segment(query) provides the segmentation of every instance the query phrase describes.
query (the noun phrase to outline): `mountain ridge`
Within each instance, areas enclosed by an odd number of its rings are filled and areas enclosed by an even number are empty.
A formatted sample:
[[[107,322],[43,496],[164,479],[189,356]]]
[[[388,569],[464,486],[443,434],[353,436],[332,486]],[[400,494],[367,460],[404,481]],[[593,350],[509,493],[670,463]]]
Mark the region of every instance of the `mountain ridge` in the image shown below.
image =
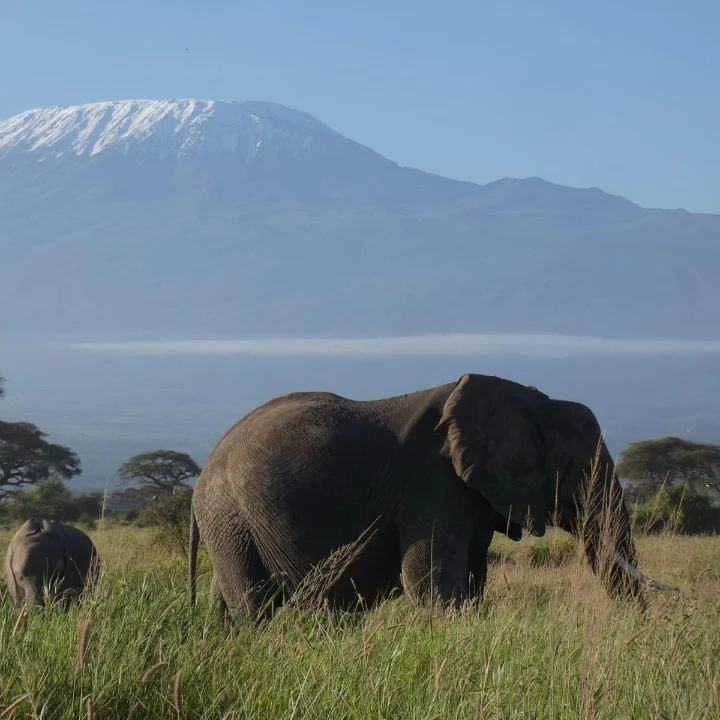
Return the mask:
[[[183,156],[221,135],[219,147],[210,148],[227,152],[235,149],[238,135],[249,134],[248,153],[256,152],[273,132],[255,132],[247,125],[278,122],[288,124],[309,133],[321,133],[363,149],[394,168],[457,184],[471,195],[496,193],[509,185],[526,193],[549,191],[593,195],[607,204],[636,208],[641,207],[625,198],[593,186],[580,188],[551,182],[535,176],[524,178],[504,177],[484,184],[471,181],[459,181],[423,171],[413,166],[401,165],[377,153],[367,146],[347,138],[309,113],[269,101],[225,99],[180,98],[154,99],[133,98],[122,100],[99,101],[70,106],[52,106],[32,108],[0,121],[0,160],[13,152],[25,152],[36,163],[65,156],[90,157],[115,149],[128,153],[132,146],[140,146],[152,139],[167,145],[175,135],[178,156]],[[309,148],[308,139],[297,136],[296,150]],[[176,127],[161,127],[169,121],[176,120]]]
[[[638,335],[713,340],[720,325],[720,293],[712,270],[720,265],[720,216],[648,209],[599,189],[562,187],[539,178],[503,178],[484,185],[457,181],[399,165],[337,132],[309,114],[272,103],[249,101],[141,101],[129,100],[54,109],[48,117],[41,108],[0,123],[0,250],[7,270],[1,271],[0,303],[15,310],[0,316],[0,333],[79,334],[210,332],[217,335],[276,334],[401,334],[431,332],[535,332],[630,337]],[[92,152],[109,126],[100,151]]]

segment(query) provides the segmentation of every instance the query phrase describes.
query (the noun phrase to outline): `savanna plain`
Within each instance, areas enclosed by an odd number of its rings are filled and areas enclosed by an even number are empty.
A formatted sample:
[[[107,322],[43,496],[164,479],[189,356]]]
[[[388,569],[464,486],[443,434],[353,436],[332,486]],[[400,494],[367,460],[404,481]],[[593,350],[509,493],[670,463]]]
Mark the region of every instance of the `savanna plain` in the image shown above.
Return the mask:
[[[181,552],[171,553],[156,541],[153,529],[101,523],[90,533],[104,563],[99,584],[67,613],[58,607],[17,614],[3,585],[0,601],[0,718],[68,719],[73,718],[396,718],[424,720],[483,718],[676,718],[686,720],[720,718],[720,536],[637,536],[640,565],[649,575],[677,586],[678,593],[648,592],[646,610],[609,598],[589,569],[572,537],[560,531],[514,543],[495,534],[485,601],[451,613],[415,608],[401,595],[365,612],[344,613],[288,607],[260,626],[243,620],[224,627],[215,617],[209,595],[210,563],[201,549],[198,605],[190,607],[186,559]],[[0,550],[3,554],[12,532],[0,533]]]

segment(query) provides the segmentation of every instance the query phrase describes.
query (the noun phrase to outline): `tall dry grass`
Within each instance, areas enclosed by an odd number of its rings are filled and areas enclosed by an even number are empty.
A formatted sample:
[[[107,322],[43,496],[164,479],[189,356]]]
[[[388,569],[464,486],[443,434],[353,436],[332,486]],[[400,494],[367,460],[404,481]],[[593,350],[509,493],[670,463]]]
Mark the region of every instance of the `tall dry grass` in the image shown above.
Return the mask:
[[[152,543],[152,531],[106,525],[92,533],[103,561],[103,572],[93,592],[69,611],[27,612],[18,623],[6,592],[0,600],[0,718],[419,718],[720,718],[720,538],[681,537],[668,534],[637,541],[642,570],[681,588],[676,594],[650,593],[647,612],[608,598],[570,536],[557,530],[516,544],[496,535],[485,602],[450,613],[413,608],[405,598],[389,601],[365,613],[338,613],[294,607],[260,626],[240,621],[225,628],[215,620],[207,596],[210,567],[201,553],[199,606],[189,608],[184,557],[166,555]],[[2,552],[10,533],[0,539]]]

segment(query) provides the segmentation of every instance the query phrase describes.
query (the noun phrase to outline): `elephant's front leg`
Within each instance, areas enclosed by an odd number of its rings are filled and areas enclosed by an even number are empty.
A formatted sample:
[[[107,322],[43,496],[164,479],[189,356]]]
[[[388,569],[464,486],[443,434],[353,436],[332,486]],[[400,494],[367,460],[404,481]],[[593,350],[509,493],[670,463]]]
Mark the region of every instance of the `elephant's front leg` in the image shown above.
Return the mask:
[[[398,513],[403,588],[413,603],[428,605],[438,602],[457,606],[469,596],[469,546],[474,534],[476,510],[466,488],[450,469],[443,465],[433,471],[428,467],[424,480],[413,485]]]
[[[404,590],[415,605],[433,605],[437,603],[458,607],[462,601],[468,597],[469,589],[468,557],[469,533],[461,532],[456,528],[449,530],[436,526],[429,531],[409,539],[403,544],[402,557],[402,579]]]
[[[487,579],[489,547],[495,530],[491,524],[485,523],[477,527],[469,544],[468,563],[469,585],[469,598],[476,598],[480,601],[483,597]]]

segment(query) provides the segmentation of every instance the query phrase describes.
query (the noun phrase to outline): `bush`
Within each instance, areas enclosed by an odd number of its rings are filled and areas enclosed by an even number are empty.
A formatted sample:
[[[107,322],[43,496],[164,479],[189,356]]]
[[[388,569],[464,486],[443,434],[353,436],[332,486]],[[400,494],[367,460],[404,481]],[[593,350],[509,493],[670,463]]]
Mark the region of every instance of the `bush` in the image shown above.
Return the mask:
[[[139,511],[136,507],[128,510],[118,512],[118,517],[122,523],[127,524],[136,523],[139,517]]]
[[[720,506],[714,504],[706,494],[695,492],[677,485],[668,486],[666,485],[637,507],[634,514],[634,525],[635,532],[650,534],[655,534],[667,531],[685,534],[720,534]]]
[[[97,494],[88,493],[85,493],[72,496],[68,504],[68,520],[77,520],[81,522],[83,517],[89,518],[94,522],[100,519],[102,508],[102,497]]]
[[[666,486],[651,495],[643,502],[637,505],[634,514],[634,528],[637,533],[654,534],[666,531],[681,531],[681,513],[677,504],[673,502],[670,491]]]
[[[22,522],[31,517],[52,519],[62,522],[76,522],[82,517],[98,520],[101,510],[101,501],[97,495],[88,493],[76,495],[72,494],[62,479],[56,476],[52,476],[39,482],[31,489],[18,493],[6,504],[5,515],[16,522]]]
[[[713,504],[706,494],[693,492],[686,493],[682,503],[683,519],[683,529],[686,534],[720,534],[720,506]]]
[[[141,507],[138,513],[137,525],[155,527],[157,531],[155,536],[157,543],[172,553],[179,551],[186,555],[189,542],[190,509],[192,496],[192,489],[187,489],[165,497],[161,497],[156,501]]]
[[[567,536],[557,537],[550,537],[546,536],[538,539],[528,546],[527,551],[527,556],[532,567],[560,567],[565,565],[573,559],[577,551],[577,544],[575,539]]]
[[[87,530],[95,530],[97,526],[97,519],[94,517],[86,513],[82,513],[77,519],[77,524],[84,526]]]

